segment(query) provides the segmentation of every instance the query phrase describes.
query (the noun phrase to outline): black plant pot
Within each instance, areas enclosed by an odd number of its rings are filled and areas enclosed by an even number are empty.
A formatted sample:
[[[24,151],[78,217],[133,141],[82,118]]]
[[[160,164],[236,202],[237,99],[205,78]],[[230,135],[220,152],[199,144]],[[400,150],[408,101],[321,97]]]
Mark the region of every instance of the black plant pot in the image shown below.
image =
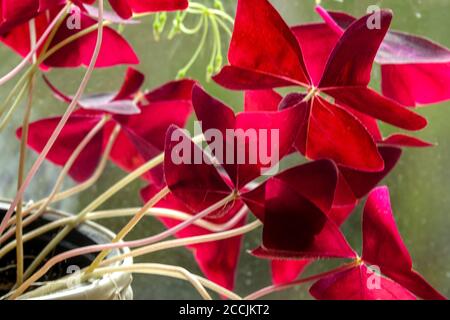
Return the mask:
[[[58,288],[56,292],[42,294],[40,290],[35,287],[28,292],[24,297],[30,299],[53,300],[99,300],[132,299],[131,275],[127,273],[115,273],[87,283],[74,283],[68,280],[63,289]],[[90,245],[109,243],[114,237],[114,233],[98,224],[89,221],[81,224],[70,233],[55,249],[51,257],[65,251]],[[51,281],[58,280],[89,265],[97,254],[88,254],[66,260],[53,267],[40,281]],[[15,250],[11,250],[4,257],[0,257],[0,296],[6,294],[15,282],[16,276],[16,270],[15,266],[16,256]],[[57,233],[60,229],[56,229],[24,243],[25,268],[33,259]],[[60,211],[48,210],[43,216],[25,228],[24,233],[56,220],[70,217],[71,215]],[[4,216],[11,203],[0,200],[0,219]],[[109,256],[114,256],[129,252],[128,248],[113,250]],[[114,265],[132,265],[132,259],[128,258]],[[7,242],[1,246],[7,246]]]

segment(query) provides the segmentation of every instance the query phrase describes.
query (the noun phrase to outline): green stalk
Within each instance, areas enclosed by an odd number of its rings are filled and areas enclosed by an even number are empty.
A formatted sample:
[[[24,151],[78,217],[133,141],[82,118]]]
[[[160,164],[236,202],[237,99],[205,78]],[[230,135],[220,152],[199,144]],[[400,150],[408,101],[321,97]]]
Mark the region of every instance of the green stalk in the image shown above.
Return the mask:
[[[132,218],[117,234],[111,242],[114,243],[118,242],[124,239],[128,234],[141,220],[145,216],[147,212],[151,208],[168,194],[171,192],[167,187],[165,187],[148,201],[146,203]],[[102,262],[105,257],[109,254],[110,250],[103,250],[96,258],[91,264],[88,268],[86,272],[89,273],[93,272],[98,265]]]
[[[32,99],[34,84],[34,76],[31,74],[28,85],[28,99],[22,125],[22,134],[20,146],[20,150],[18,170],[18,174],[17,189],[19,190],[23,182],[24,176],[26,157],[29,123],[32,105]],[[16,281],[19,285],[23,283],[24,263],[23,234],[22,217],[22,199],[20,199],[17,206],[16,213],[16,218],[15,235],[17,244],[16,245],[16,260],[17,264],[16,271]]]
[[[194,54],[186,65],[186,66],[181,69],[178,73],[177,75],[177,79],[184,78],[187,72],[192,66],[195,62],[199,56],[205,44],[208,32],[208,19],[205,15],[203,18],[203,32],[199,45],[194,53]]]
[[[70,225],[66,225],[46,246],[31,264],[25,273],[25,277],[28,278],[35,270],[52,250],[81,222],[82,222],[86,215],[97,208],[119,191],[137,178],[143,175],[144,173],[163,162],[164,157],[162,153],[161,155],[153,159],[127,176],[111,187],[97,198],[80,212],[75,220]]]

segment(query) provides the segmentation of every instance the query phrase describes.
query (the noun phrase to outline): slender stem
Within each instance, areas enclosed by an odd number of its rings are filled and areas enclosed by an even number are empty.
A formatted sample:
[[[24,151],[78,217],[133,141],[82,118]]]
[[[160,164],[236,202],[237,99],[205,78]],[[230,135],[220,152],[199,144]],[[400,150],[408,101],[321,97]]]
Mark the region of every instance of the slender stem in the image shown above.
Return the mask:
[[[230,38],[232,37],[232,32],[231,30],[226,24],[220,17],[216,17],[218,18],[216,19],[218,23],[225,31]]]
[[[93,245],[71,250],[60,254],[50,259],[36,272],[29,277],[15,292],[12,296],[14,298],[26,291],[34,282],[38,280],[52,267],[58,263],[72,257],[100,251],[126,247],[130,247],[131,248],[148,245],[161,241],[169,237],[191,225],[196,221],[205,217],[213,212],[222,209],[231,202],[236,200],[237,194],[234,192],[231,194],[187,220],[159,234],[142,239],[127,242],[111,243],[100,245]]]
[[[169,266],[158,264],[145,263],[147,264],[134,264],[129,266],[111,267],[102,268],[95,271],[92,275],[97,277],[106,274],[113,272],[128,272],[148,274],[157,274],[171,277],[184,280],[191,281],[190,279],[186,277],[186,272],[181,268],[177,266]],[[238,295],[202,277],[188,273],[191,275],[202,285],[212,290],[221,295],[233,300],[239,300],[241,299]],[[207,298],[211,300],[211,297]],[[199,289],[196,287],[197,291]]]
[[[9,104],[11,100],[14,96],[19,90],[23,90],[23,87],[25,87],[30,74],[32,70],[31,66],[21,77],[16,83],[13,88],[9,92],[6,98],[2,100],[2,102],[0,108],[0,117],[2,117]],[[10,113],[10,111],[7,112]]]
[[[330,275],[349,269],[355,266],[355,262],[353,260],[352,262],[342,265],[334,269],[318,274],[308,277],[296,280],[287,284],[277,285],[272,285],[261,289],[251,294],[244,298],[246,300],[254,300],[275,292],[277,292],[291,288],[299,285],[305,283],[317,280]]]
[[[33,89],[34,85],[34,77],[35,76],[31,75],[29,81],[28,88],[28,99],[23,119],[22,128],[22,135],[21,139],[19,160],[18,171],[18,178],[17,185],[18,191],[22,184],[25,167],[26,157],[26,151],[29,123],[30,116],[31,112],[32,102]],[[16,224],[15,228],[16,246],[16,265],[17,263],[16,272],[16,281],[19,285],[23,282],[24,262],[23,234],[22,213],[22,199],[19,199],[16,212]]]
[[[56,220],[46,224],[29,232],[24,234],[23,241],[26,242],[31,240],[41,235],[66,225],[73,225],[78,216],[72,216],[65,218]],[[223,224],[215,224],[205,220],[201,219],[194,221],[193,224],[213,232],[219,232],[233,228],[240,219],[242,219],[246,212],[247,208],[245,207],[230,220]],[[120,217],[125,216],[134,215],[138,208],[132,208],[130,209],[122,209],[107,211],[92,212],[86,215],[82,222],[86,221]],[[170,218],[182,221],[192,218],[192,215],[186,213],[164,208],[151,208],[146,213],[146,215]],[[13,240],[0,249],[0,259],[13,249],[15,248],[16,242]]]
[[[203,31],[200,42],[196,50],[193,55],[189,61],[178,73],[177,78],[183,78],[187,72],[192,66],[195,62],[200,54],[205,44],[208,32],[208,19],[205,15],[203,18]]]
[[[149,200],[145,204],[132,218],[119,232],[113,239],[111,242],[115,243],[123,240],[128,234],[141,220],[145,216],[146,212],[162,199],[170,192],[169,188],[165,187]],[[103,260],[109,253],[109,250],[104,250],[98,255],[88,268],[86,272],[91,273]]]
[[[77,105],[80,98],[82,96],[94,69],[98,57],[100,52],[103,36],[103,23],[99,23],[98,28],[96,44],[94,50],[89,67],[87,69],[84,77],[72,101],[45,146],[30,170],[25,180],[4,217],[0,225],[0,236],[4,231],[8,221],[13,213],[18,203],[18,200],[22,198],[25,191],[28,186],[47,156],[57,138]],[[103,22],[103,0],[99,0],[99,21]],[[25,272],[26,277],[27,272]]]
[[[29,122],[31,113],[34,84],[35,83],[34,74],[30,74],[28,81],[28,99],[23,119],[22,128],[22,134],[20,148],[17,188],[19,190],[23,182],[26,158],[26,148],[28,140]],[[16,212],[16,225],[15,229],[16,243],[16,282],[19,286],[23,283],[24,263],[24,250],[22,236],[23,238],[22,209],[22,199],[19,200]],[[34,50],[37,42],[35,18],[29,21],[30,45],[30,50]],[[32,63],[36,62],[37,57],[36,52],[32,58]]]
[[[0,86],[10,80],[22,70],[33,57],[36,53],[39,48],[43,45],[47,37],[51,32],[57,23],[64,17],[68,9],[72,3],[68,3],[56,16],[53,20],[49,25],[40,38],[37,42],[34,48],[32,48],[26,57],[12,70],[7,74],[0,79]],[[104,1],[100,0],[98,1]]]
[[[136,257],[159,251],[175,248],[205,243],[209,242],[222,240],[231,238],[248,233],[260,227],[263,224],[258,220],[241,227],[217,233],[210,234],[166,241],[142,247],[120,255],[107,259],[101,264],[102,266],[110,264],[119,261],[121,261],[129,257]]]
[[[57,44],[55,45],[46,52],[41,59],[41,60],[45,60],[46,59],[62,48],[71,43],[88,34],[93,32],[99,28],[100,26],[103,27],[107,26],[112,24],[112,22],[103,20],[103,22],[100,22],[93,25],[74,34],[66,38]]]
[[[51,251],[53,247],[57,245],[72,229],[80,223],[84,221],[86,215],[96,209],[110,198],[129,184],[144,174],[148,171],[161,164],[164,160],[164,155],[163,153],[150,160],[132,172],[112,186],[106,191],[89,204],[75,217],[74,221],[72,221],[70,226],[66,226],[44,249],[46,251]],[[192,139],[194,143],[200,143],[203,139],[203,135],[198,135]]]
[[[0,126],[0,132],[3,131],[9,122],[15,110],[18,106],[24,95],[27,91],[28,86],[29,88],[29,83],[27,82],[23,84],[23,85],[20,89],[20,91],[14,100],[14,101],[5,116],[1,119]],[[33,74],[31,73],[28,75],[30,76]]]
[[[241,300],[241,297],[229,290],[211,281],[197,275],[194,275],[186,270],[182,271],[182,267],[151,263],[146,263],[144,264],[135,264],[128,266],[118,266],[102,268],[96,270],[91,274],[82,274],[77,276],[82,278],[77,280],[77,281],[81,280],[83,282],[88,280],[93,277],[98,277],[117,272],[126,272],[146,274],[158,275],[192,282],[193,278],[197,279],[201,285],[217,293],[218,294],[233,300]],[[26,294],[19,297],[24,299],[38,297],[58,291],[67,288],[67,280],[71,277],[76,277],[72,275],[54,282],[51,282]],[[187,275],[189,272],[189,278]]]
[[[27,220],[27,225],[39,218],[43,214],[63,183],[64,179],[81,153],[92,140],[99,132],[104,126],[109,119],[105,115],[85,137],[72,153],[59,175],[53,189],[50,194],[42,204],[38,210]],[[17,212],[15,216],[21,216]]]
[[[106,191],[89,204],[67,225],[48,243],[41,253],[42,256],[38,256],[35,260],[38,259],[42,261],[53,249],[56,245],[70,233],[70,231],[80,223],[84,221],[88,213],[93,211],[122,189],[145,173],[163,162],[164,158],[164,154],[160,154],[132,172],[112,186]],[[8,243],[0,252],[0,258],[5,248],[12,244]]]
[[[198,226],[209,231],[216,232],[220,232],[234,227],[245,215],[248,209],[244,206],[233,218],[226,222],[222,224],[218,224],[205,220],[197,220],[194,224]],[[88,220],[94,220],[127,216],[134,215],[139,208],[124,208],[120,209],[101,211],[93,212],[88,214],[87,217]],[[193,216],[187,213],[176,210],[164,208],[154,207],[144,213],[148,216],[155,216],[175,219],[183,221],[188,219]]]
[[[35,73],[39,65],[58,50],[85,35],[94,31],[98,29],[98,23],[79,32],[63,40],[54,46],[49,50],[48,49],[57,31],[64,20],[65,15],[58,20],[48,38],[45,43],[40,56],[24,74],[19,80],[11,91],[7,97],[3,102],[0,108],[0,117],[3,113],[9,103],[9,102],[20,87],[24,83],[31,73]],[[7,123],[14,109],[11,107],[5,119],[0,127],[1,128]],[[111,24],[107,21],[104,21],[104,25]]]
[[[27,215],[33,212],[33,214],[32,216],[24,220],[23,225],[26,226],[37,219],[35,216],[42,208],[47,201],[47,206],[51,203],[62,200],[66,198],[79,193],[85,190],[91,186],[96,182],[103,172],[106,166],[107,161],[113,145],[118,135],[120,126],[117,126],[113,131],[109,139],[101,158],[100,163],[97,168],[93,175],[89,179],[84,182],[66,190],[59,193],[53,196],[53,199],[49,199],[51,195],[45,198],[34,203],[26,208],[22,213],[23,217]],[[0,238],[0,242],[3,242],[11,236],[12,236],[11,229]],[[10,219],[8,224],[9,226],[14,224],[15,219]],[[33,211],[38,209],[37,213]],[[2,256],[0,253],[0,257]]]
[[[203,16],[201,16],[198,21],[196,25],[192,28],[190,28],[186,27],[182,22],[180,25],[180,30],[185,34],[192,35],[197,33],[201,28],[203,24],[204,20]]]
[[[187,9],[188,12],[197,13],[207,10],[213,14],[221,17],[225,19],[229,22],[233,24],[234,24],[234,19],[229,15],[225,12],[217,9],[209,8],[208,8],[202,4],[194,2],[190,2],[189,7],[189,9]]]

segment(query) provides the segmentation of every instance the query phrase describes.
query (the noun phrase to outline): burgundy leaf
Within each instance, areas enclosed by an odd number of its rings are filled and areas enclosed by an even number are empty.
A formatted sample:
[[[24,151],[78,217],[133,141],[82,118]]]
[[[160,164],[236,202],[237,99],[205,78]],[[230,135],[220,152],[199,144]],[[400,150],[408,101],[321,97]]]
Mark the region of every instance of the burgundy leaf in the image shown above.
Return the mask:
[[[281,102],[282,98],[278,93],[273,90],[249,90],[245,91],[244,102],[244,110],[247,112],[251,112],[262,111],[260,112],[269,111],[277,111],[279,103]]]
[[[232,191],[214,166],[204,161],[206,156],[204,152],[192,142],[182,129],[172,125],[167,131],[166,140],[164,166],[165,181],[172,194],[181,201],[193,212],[198,212],[214,204],[230,195]],[[209,215],[212,216],[220,216],[226,214],[228,211],[223,208]],[[197,158],[201,157],[199,162],[195,164]]]
[[[363,219],[363,253],[362,258],[367,262],[371,264],[376,265],[387,275],[420,297],[428,299],[446,299],[427,283],[422,277],[412,270],[412,261],[409,253],[401,237],[394,219],[390,203],[389,190],[385,187],[380,187],[372,191],[369,196],[364,210]]]
[[[260,176],[265,170],[277,164],[280,159],[290,152],[298,132],[298,123],[301,123],[304,117],[304,111],[300,108],[295,107],[275,112],[244,112],[235,116],[233,110],[217,100],[211,97],[199,87],[195,86],[193,92],[193,105],[198,119],[201,123],[207,142],[211,139],[209,132],[216,130],[221,133],[222,141],[225,150],[220,155],[215,151],[215,155],[228,174],[236,189],[244,187],[247,183]],[[271,148],[276,147],[274,152],[278,152],[278,158]],[[275,134],[278,133],[278,141],[272,139],[277,139]],[[266,152],[262,152],[265,145]],[[267,159],[262,158],[262,153]],[[241,159],[244,154],[245,159]]]
[[[272,179],[267,183],[266,190],[266,203],[262,246],[251,253],[257,256],[273,259],[288,258],[293,259],[327,257],[353,258],[355,254],[348,244],[337,226],[317,207],[303,196],[293,190],[290,186],[278,179]]]
[[[319,85],[320,88],[343,86],[366,86],[369,84],[371,71],[373,62],[380,45],[383,40],[392,19],[392,12],[382,10],[379,12],[380,18],[380,28],[369,29],[370,21],[373,17],[371,14],[365,16],[351,24],[342,36],[331,54]],[[354,50],[355,46],[358,50]]]
[[[352,191],[356,199],[359,199],[363,197],[373,189],[384,177],[388,175],[395,166],[399,160],[402,152],[401,149],[394,147],[389,147],[379,147],[378,149],[380,154],[384,160],[385,166],[383,170],[378,172],[364,172],[347,168],[341,167],[339,169],[340,173]]]
[[[68,120],[66,125],[57,139],[54,145],[48,154],[47,159],[57,165],[64,166],[81,141],[101,120],[101,116],[87,115],[78,113],[74,113]],[[102,153],[102,149],[103,131],[99,131],[83,150],[77,158],[69,172],[70,176],[79,183],[89,178],[95,170],[100,160]],[[40,154],[57,125],[61,121],[60,117],[54,117],[41,120],[31,123],[29,127],[28,146]],[[19,128],[16,134],[20,138],[23,130]]]
[[[427,124],[426,119],[394,101],[379,94],[370,88],[359,86],[354,87],[340,87],[323,89],[323,91],[337,99],[337,100],[354,109],[372,117],[404,129],[411,130],[419,130],[424,128]]]
[[[311,103],[309,114],[309,120],[307,124],[303,124],[304,134],[300,133],[299,138],[296,145],[299,150],[305,149],[304,154],[311,159],[317,159],[326,158],[334,160],[337,164],[351,168],[366,171],[378,171],[382,170],[384,166],[383,161],[377,150],[375,143],[371,136],[360,122],[355,117],[339,106],[332,104],[320,97],[315,97]]]
[[[416,300],[415,296],[398,284],[382,276],[375,273],[364,265],[351,268],[345,271],[331,275],[318,281],[311,287],[310,292],[312,296],[319,300]],[[375,284],[379,283],[379,287]]]
[[[288,84],[306,84],[310,82],[303,59],[301,50],[294,36],[278,13],[267,0],[239,0],[237,10],[234,30],[230,46],[228,58],[232,68],[227,67],[214,79],[224,86],[245,89],[256,89],[249,80],[259,79],[258,83],[269,83],[273,86],[284,86]],[[237,85],[227,79],[236,77],[245,79]]]
[[[189,246],[192,250],[196,260],[200,268],[207,278],[218,284],[223,286],[229,290],[233,290],[236,276],[237,267],[242,240],[242,235],[224,240],[210,242]],[[197,213],[191,211],[182,203],[170,194],[154,206],[185,212],[191,215]],[[201,235],[210,234],[210,231],[195,225],[192,225],[175,234],[179,238],[184,238]],[[212,219],[208,218],[205,220],[218,224],[222,224],[231,220],[240,209],[242,207],[242,203],[238,201],[230,211],[225,215],[219,218]],[[144,201],[148,201],[155,193],[153,186],[149,186],[141,191],[141,195]],[[174,227],[181,222],[170,218],[159,218],[164,224],[168,228]],[[236,224],[233,228],[241,227],[245,222],[247,216],[243,216]]]

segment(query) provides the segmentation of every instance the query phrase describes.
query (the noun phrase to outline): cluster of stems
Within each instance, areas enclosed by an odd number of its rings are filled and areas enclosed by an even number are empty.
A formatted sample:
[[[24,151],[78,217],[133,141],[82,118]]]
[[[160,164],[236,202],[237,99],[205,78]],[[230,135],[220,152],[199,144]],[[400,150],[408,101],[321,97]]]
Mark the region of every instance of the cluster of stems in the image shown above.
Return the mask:
[[[28,95],[22,126],[23,130],[20,148],[18,179],[18,191],[0,226],[0,259],[12,250],[16,249],[17,269],[16,284],[11,292],[2,298],[16,299],[48,294],[66,288],[67,278],[48,283],[37,289],[27,292],[31,285],[43,277],[49,269],[60,262],[69,258],[90,253],[100,252],[97,257],[80,275],[72,275],[82,281],[116,272],[155,274],[189,281],[203,298],[212,299],[207,289],[230,299],[242,299],[242,297],[204,278],[193,274],[181,267],[156,264],[134,264],[130,266],[112,265],[130,257],[136,257],[158,251],[179,247],[226,239],[248,233],[260,227],[262,223],[257,220],[241,227],[234,227],[248,211],[245,205],[231,220],[223,224],[214,224],[204,219],[211,213],[220,209],[225,210],[239,198],[239,193],[233,192],[216,203],[196,214],[192,215],[183,212],[154,207],[158,202],[171,191],[166,187],[140,208],[128,208],[105,211],[95,211],[110,198],[148,171],[163,163],[164,157],[163,153],[150,160],[117,182],[95,199],[76,215],[51,222],[24,234],[22,229],[46,213],[49,205],[75,195],[91,187],[100,177],[105,168],[108,157],[120,129],[120,125],[116,125],[105,148],[100,164],[91,178],[82,183],[64,191],[60,190],[63,182],[78,156],[109,120],[105,115],[80,143],[62,169],[51,192],[47,197],[26,206],[22,203],[24,192],[39,169],[78,103],[83,94],[94,69],[102,43],[103,27],[112,23],[103,19],[103,0],[99,0],[98,23],[68,38],[49,49],[56,32],[68,13],[70,3],[58,13],[40,39],[37,40],[34,19],[30,21],[31,49],[30,54],[15,68],[0,80],[0,85],[10,80],[31,62],[30,67],[26,70],[0,108],[0,131],[5,127],[25,94]],[[61,48],[87,34],[96,31],[97,40],[91,61],[73,99],[43,150],[25,176],[26,148],[35,77],[41,63]],[[213,45],[212,54],[207,69],[208,78],[222,66],[222,42],[220,32],[220,27],[231,36],[231,31],[227,23],[232,25],[234,21],[225,11],[220,1],[216,0],[214,8],[209,8],[199,3],[191,2],[188,9],[176,14],[169,37],[174,37],[177,33],[195,34],[202,30],[200,44],[189,62],[178,72],[178,77],[184,77],[204,48],[210,24],[213,31]],[[52,257],[42,266],[43,262],[60,242],[75,228],[80,224],[87,221],[122,216],[131,216],[130,220],[110,243],[77,248]],[[181,221],[178,225],[156,235],[133,241],[124,241],[124,239],[143,217],[148,215],[173,218]],[[23,243],[61,227],[63,227],[24,271],[24,262]],[[264,288],[246,297],[252,299],[299,284],[314,280],[352,265],[347,264],[326,273],[299,280],[289,285]],[[191,225],[197,225],[212,232],[211,234],[180,239],[165,240]],[[155,14],[154,32],[157,37],[162,33],[168,16],[164,13]],[[185,27],[184,20],[189,13],[200,17],[198,23],[192,28]],[[124,247],[134,248],[131,252],[108,258],[108,251]],[[203,137],[194,137],[194,142],[201,144]],[[314,97],[312,92],[305,99]],[[14,235],[14,240],[7,242]]]

